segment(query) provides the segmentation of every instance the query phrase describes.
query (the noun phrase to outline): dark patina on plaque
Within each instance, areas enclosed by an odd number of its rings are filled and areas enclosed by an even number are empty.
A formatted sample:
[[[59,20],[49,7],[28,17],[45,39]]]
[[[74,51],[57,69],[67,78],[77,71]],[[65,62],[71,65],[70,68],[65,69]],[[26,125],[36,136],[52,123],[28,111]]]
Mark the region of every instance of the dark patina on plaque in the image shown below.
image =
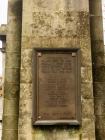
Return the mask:
[[[33,122],[33,125],[48,125],[63,124],[76,125],[80,125],[81,121],[81,106],[80,85],[80,49],[51,49],[35,48],[33,52],[33,70],[32,74],[33,80],[33,114],[32,118]]]

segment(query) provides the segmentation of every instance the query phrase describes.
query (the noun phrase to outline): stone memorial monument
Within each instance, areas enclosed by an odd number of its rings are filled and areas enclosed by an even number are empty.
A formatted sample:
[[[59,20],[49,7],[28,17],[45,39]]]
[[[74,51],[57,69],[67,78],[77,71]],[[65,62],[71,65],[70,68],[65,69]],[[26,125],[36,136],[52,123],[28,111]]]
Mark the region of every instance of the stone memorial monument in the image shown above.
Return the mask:
[[[104,140],[105,136],[105,70],[105,66],[102,22],[102,12],[101,0],[23,0],[8,0],[8,22],[6,46],[5,82],[4,91],[3,127],[2,140]]]

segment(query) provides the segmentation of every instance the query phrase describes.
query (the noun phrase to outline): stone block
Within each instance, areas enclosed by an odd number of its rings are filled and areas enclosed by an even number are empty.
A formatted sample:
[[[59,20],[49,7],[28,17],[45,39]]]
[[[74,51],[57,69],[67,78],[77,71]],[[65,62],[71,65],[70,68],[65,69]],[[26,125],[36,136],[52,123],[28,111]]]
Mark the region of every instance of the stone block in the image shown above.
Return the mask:
[[[84,43],[82,41],[81,48],[81,66],[84,67],[91,67],[92,66],[91,57],[91,53],[90,49],[86,47],[86,45],[83,46],[83,44],[87,43],[86,42],[85,40]],[[90,47],[90,46],[89,45],[89,47]]]
[[[28,20],[24,18],[24,16],[26,16],[26,15],[30,17],[30,21],[31,20],[32,12],[34,9],[33,10],[34,6],[34,1],[25,0],[25,2],[23,2],[22,11],[23,15],[23,20],[24,19],[23,22],[27,20],[27,22],[31,22],[29,21]],[[28,8],[27,9],[27,7],[28,7]]]
[[[50,2],[48,0],[42,1],[41,0],[39,1],[37,0],[33,2],[34,8],[35,9],[39,10],[40,9],[42,11],[46,11],[44,10],[52,12],[52,11],[65,10],[69,11],[67,10],[72,11],[89,11],[89,7],[88,0],[80,0],[78,3],[78,0],[73,1],[75,0],[66,0],[68,1],[61,0],[57,0],[59,1],[54,0]]]
[[[102,40],[103,38],[103,33],[102,20],[102,16],[91,16],[90,19],[91,33],[91,35],[92,39],[97,40]]]
[[[19,135],[24,134],[25,135],[33,133],[32,132],[32,127],[31,116],[27,115],[25,116],[24,114],[24,116],[20,114],[18,126],[18,131]],[[35,132],[35,127],[34,130]],[[29,140],[30,140],[30,139],[29,138]]]
[[[83,99],[82,102],[82,118],[90,118],[94,116],[94,106],[93,99]]]
[[[84,82],[82,83],[87,82],[92,82],[92,68],[90,67],[81,67],[81,82]]]
[[[14,40],[19,41],[20,44],[20,37],[19,38],[18,33],[17,35],[15,31],[15,33],[11,32],[8,32],[7,35],[7,40],[8,38],[7,44],[8,46],[9,40],[16,41]],[[12,46],[14,45],[10,43]],[[22,45],[20,45],[20,46],[21,46]]]
[[[7,35],[9,33],[14,34],[14,37],[17,36],[15,37],[20,38],[21,34],[21,29],[22,31],[21,27],[22,25],[21,21],[21,17],[15,16],[10,16],[9,14],[8,19],[8,26],[9,24],[8,29]]]
[[[105,115],[105,100],[102,96],[102,98],[96,98],[94,99],[95,105],[95,115]]]
[[[73,37],[77,36],[78,30],[77,25],[78,21],[79,23],[80,21],[79,17],[80,18],[78,14],[78,12],[62,11],[53,12],[53,13],[42,11],[44,12],[37,11],[33,12],[33,19],[32,30],[32,34],[33,36],[46,37],[70,37],[74,36]],[[79,24],[78,24],[79,27],[81,25]],[[80,37],[80,34],[79,35]]]
[[[19,113],[23,114],[24,115],[28,114],[32,114],[32,100],[30,99],[26,100],[20,100],[19,105]]]
[[[91,130],[85,133],[82,133],[81,138],[80,140],[96,140],[95,133],[95,132]]]
[[[85,82],[83,83],[81,83],[81,96],[85,99],[92,99],[93,97],[93,89],[92,82],[86,82],[88,83]]]
[[[57,11],[52,13],[43,11],[36,11],[34,12],[33,13],[33,17],[32,30],[32,34],[33,36],[46,37],[78,37],[83,37],[85,38],[90,37],[89,26],[89,13],[80,11],[82,12],[61,11]]]
[[[6,48],[6,52],[13,52],[17,53],[20,52],[21,48],[21,44],[19,40],[20,39],[14,39],[12,35],[12,37],[8,35],[7,38],[7,42],[6,40],[7,45]]]
[[[19,110],[18,111],[19,103],[18,103],[18,99],[6,99],[4,98],[4,105],[5,107],[4,107],[4,111],[3,112],[4,115],[17,115],[18,116]],[[8,118],[7,118],[8,119]],[[9,120],[8,120],[9,121]]]
[[[6,67],[11,68],[20,68],[20,58],[21,60],[20,55],[19,53],[12,52],[8,52],[6,55]]]
[[[17,130],[18,128],[18,116],[14,115],[10,115],[6,116],[4,114],[3,119],[3,129],[6,130]]]
[[[105,129],[96,129],[96,136],[97,140],[104,140],[105,138]]]
[[[21,83],[20,86],[20,98],[21,100],[25,100],[32,99],[32,84],[28,83],[30,84],[25,83],[27,84],[23,83]]]
[[[102,53],[104,52],[104,44],[103,39],[99,40],[94,40],[94,38],[90,38],[92,39],[91,42],[92,46],[91,49],[92,47],[92,52],[93,54]]]
[[[20,69],[18,68],[6,68],[5,71],[6,69],[5,82],[7,82],[10,83],[8,82],[13,83],[18,83],[20,79],[19,75],[20,73]]]
[[[32,68],[28,67],[30,68],[22,69],[21,70],[21,75],[20,82],[23,83],[32,83]]]
[[[82,133],[86,133],[93,132],[94,135],[95,133],[94,129],[95,131],[95,117],[93,116],[92,118],[88,119],[89,118],[85,119],[82,119]],[[83,140],[84,140],[84,139],[83,138]]]
[[[26,48],[29,49],[33,47],[35,46],[32,46],[32,40],[33,40],[32,36],[23,36],[22,39],[22,48]]]
[[[80,140],[79,134],[71,134],[70,136],[69,132],[63,131],[65,132],[60,131],[62,132],[56,132],[56,135],[55,133],[54,138],[52,136],[51,140],[53,140],[55,138],[55,140],[60,140],[58,139],[63,140]],[[74,131],[74,133],[75,133],[75,132]]]
[[[21,16],[22,14],[22,1],[20,0],[11,1],[9,0],[8,5],[8,9],[10,17],[11,16]]]
[[[96,118],[96,129],[98,129],[105,130],[105,116],[103,115],[104,116],[97,115]]]
[[[105,82],[95,82],[93,83],[94,93],[94,97],[101,98],[99,97],[104,98],[105,94],[104,96],[105,92]]]
[[[23,135],[25,134],[19,134],[18,139],[19,140],[34,140],[32,137],[32,135],[28,133],[29,134]]]
[[[5,95],[4,93],[4,98],[9,99],[13,99],[13,100],[15,99],[13,98],[18,99],[19,95],[20,85],[19,84],[9,83],[6,82],[4,86],[4,91]]]
[[[84,37],[79,37],[80,43],[80,48],[84,49],[83,50],[84,53],[88,48],[88,53],[90,51],[91,53],[91,48],[90,47],[91,43],[90,40],[90,36],[87,37],[83,36]]]
[[[22,49],[21,58],[21,68],[24,68],[22,69],[32,67],[32,49]]]
[[[23,20],[24,18],[24,24],[23,22],[24,25],[22,29],[22,35],[25,36],[26,35],[31,36],[32,34],[32,18],[30,16],[24,15]]]
[[[14,140],[15,137],[15,140],[18,139],[18,130],[4,130],[3,133],[2,140]]]
[[[102,14],[102,2],[99,0],[91,0],[90,2],[89,0],[90,10],[90,11],[92,15],[101,16]]]
[[[63,38],[59,37],[53,37],[55,38],[47,37],[32,37],[31,41],[32,39],[32,45],[31,45],[34,49],[34,47],[37,48],[43,47],[46,48],[75,48],[77,45],[77,48],[80,48],[80,40],[76,37],[70,37],[72,38],[68,37],[70,38],[66,37],[61,37]],[[28,47],[30,46],[25,46]]]
[[[100,53],[93,53],[92,58],[93,59],[92,62],[94,67],[96,67],[104,65],[104,52]]]
[[[74,130],[69,131],[64,129],[55,130],[57,129],[51,129],[50,131],[45,129],[41,130],[43,129],[37,130],[39,129],[35,130],[34,139],[39,140],[43,140],[41,139],[46,140],[46,139],[51,140],[80,140],[80,137],[78,132],[77,134],[75,130],[73,131]]]
[[[82,37],[83,39],[83,37],[86,38],[90,37],[90,32],[89,23],[90,25],[89,20],[89,12],[81,11],[79,12],[78,13],[77,29],[77,33],[80,38]]]
[[[97,82],[104,82],[105,80],[105,66],[100,66],[96,67],[93,67],[93,71],[94,81]]]

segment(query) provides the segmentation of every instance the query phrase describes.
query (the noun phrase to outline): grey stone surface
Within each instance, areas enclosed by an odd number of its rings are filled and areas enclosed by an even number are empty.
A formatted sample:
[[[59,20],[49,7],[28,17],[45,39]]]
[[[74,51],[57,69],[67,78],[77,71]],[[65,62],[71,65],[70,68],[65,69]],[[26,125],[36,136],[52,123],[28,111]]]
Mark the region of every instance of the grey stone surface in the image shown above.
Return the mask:
[[[4,89],[4,94],[5,92],[4,97],[4,98],[8,99],[12,99],[12,101],[15,97],[15,99],[19,98],[19,93],[20,87],[19,83],[11,83],[5,82]]]
[[[94,88],[94,97],[100,98],[100,97],[104,98],[105,92],[105,82],[94,82],[94,86],[93,84]]]
[[[93,71],[94,77],[94,81],[97,82],[104,82],[105,80],[105,66],[104,65],[100,65],[102,66],[96,67],[94,65]]]
[[[2,139],[5,140],[14,140],[15,137],[15,140],[19,138],[17,136],[18,130],[4,130],[2,134]]]
[[[104,89],[105,75],[104,64],[105,66],[104,51],[103,35],[102,18],[102,1],[98,0],[92,0],[94,1],[90,1],[90,14],[91,16],[90,20],[90,24],[92,45],[92,49],[93,67],[93,84],[94,98],[95,96],[94,101],[95,110],[96,120],[95,122],[96,126],[96,139],[99,140],[103,140],[105,138],[104,134],[104,123],[101,123],[105,121],[104,118],[101,117],[104,116],[105,109],[104,108],[104,99],[105,93]],[[103,120],[101,121],[100,122],[100,117]]]
[[[102,16],[93,16],[90,18],[91,22],[91,37],[95,39],[93,40],[102,40],[103,39],[103,35],[102,32],[103,34],[102,21]]]
[[[98,0],[88,1],[90,0],[57,0],[59,1],[54,0],[50,1],[46,0],[45,1],[41,0],[25,0],[22,5],[20,0],[9,0],[9,6],[7,43],[6,54],[7,52],[6,61],[6,71],[4,101],[4,115],[3,140],[68,140],[95,140],[95,125],[94,106],[94,102],[95,103],[96,125],[96,134],[98,140],[103,140],[104,136],[104,117],[101,116],[105,113],[104,106],[104,102],[102,99],[100,100],[99,96],[104,97],[104,80],[105,82],[104,66],[103,43],[102,36],[102,28],[101,21],[102,17],[101,12],[100,1]],[[32,126],[32,49],[37,47],[50,48],[81,48],[81,91],[82,119],[82,124],[79,128],[75,128],[64,126],[53,126],[45,127],[45,126],[36,128]],[[21,11],[22,13],[22,28],[21,25]],[[90,14],[89,11],[89,1],[90,3]],[[90,24],[91,26],[91,37],[90,34]],[[93,76],[92,73],[92,64],[93,66]],[[20,60],[21,62],[21,71],[20,68]],[[95,102],[94,99],[93,94],[95,97]],[[19,116],[17,115],[19,110]],[[11,122],[13,124],[10,126]],[[14,135],[9,135],[12,133]]]
[[[92,15],[96,15],[97,16],[102,15],[102,8],[101,1],[99,0],[90,0],[89,2],[90,10]]]
[[[85,83],[81,83],[81,94],[82,98],[87,99],[93,99],[93,92],[92,85],[93,87],[92,82],[83,82]]]
[[[5,78],[5,82],[12,83],[17,83],[18,80],[19,82],[20,77],[18,76],[20,73],[20,72],[19,68],[5,68],[6,74]]]
[[[13,52],[8,52],[6,56],[6,64],[7,68],[19,68],[20,66],[20,61],[21,57],[20,54]],[[10,58],[10,56],[11,56],[11,57]]]
[[[88,1],[79,1],[79,2],[59,0],[60,1],[50,1],[50,5],[48,0],[42,1],[30,1],[26,0],[23,4],[23,18],[22,37],[21,62],[20,93],[19,116],[19,131],[18,135],[20,140],[22,139],[27,140],[27,139],[32,140],[59,140],[57,139],[66,140],[78,140],[83,139],[81,140],[90,139],[95,140],[95,131],[94,108],[93,98],[92,75],[92,71],[91,48],[90,36],[89,13],[89,5]],[[67,127],[64,128],[63,126],[55,127],[50,126],[48,127],[38,128],[32,127],[31,123],[32,107],[31,109],[32,95],[32,73],[31,75],[32,69],[31,70],[32,62],[32,49],[37,47],[50,48],[81,48],[81,96],[83,97],[82,106],[82,126],[78,129]],[[89,128],[92,131],[89,134]],[[84,137],[81,135],[85,133]],[[78,5],[81,3],[81,6]]]
[[[8,9],[8,23],[7,34],[7,38],[6,57],[5,74],[5,78],[4,95],[4,99],[3,124],[2,140],[18,140],[18,124],[19,106],[19,95],[20,71],[20,62],[21,38],[21,28],[22,20],[21,22],[22,6],[22,1],[20,0],[13,1],[15,0],[9,0],[8,3],[9,8]]]
[[[96,98],[94,99],[95,101],[95,115],[99,115],[104,116],[105,114],[105,98],[101,97]]]
[[[19,113],[18,109],[16,111],[16,107],[17,109],[19,105],[18,101],[17,103],[17,98],[13,98],[7,99],[5,98],[4,102],[4,106],[7,105],[6,109],[5,107],[3,111],[3,112],[6,116],[11,115],[17,115],[18,117],[18,111]]]

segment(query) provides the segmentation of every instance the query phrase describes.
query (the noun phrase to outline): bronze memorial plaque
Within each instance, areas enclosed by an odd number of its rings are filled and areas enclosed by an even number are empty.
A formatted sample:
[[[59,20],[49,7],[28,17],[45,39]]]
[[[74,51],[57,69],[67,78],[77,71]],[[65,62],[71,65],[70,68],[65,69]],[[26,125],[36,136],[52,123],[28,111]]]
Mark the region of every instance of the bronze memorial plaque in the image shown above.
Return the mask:
[[[81,106],[80,85],[80,50],[78,49],[34,49],[33,58],[33,71],[32,75],[33,79],[33,125],[45,125],[64,124],[75,125],[79,125],[81,121]]]

